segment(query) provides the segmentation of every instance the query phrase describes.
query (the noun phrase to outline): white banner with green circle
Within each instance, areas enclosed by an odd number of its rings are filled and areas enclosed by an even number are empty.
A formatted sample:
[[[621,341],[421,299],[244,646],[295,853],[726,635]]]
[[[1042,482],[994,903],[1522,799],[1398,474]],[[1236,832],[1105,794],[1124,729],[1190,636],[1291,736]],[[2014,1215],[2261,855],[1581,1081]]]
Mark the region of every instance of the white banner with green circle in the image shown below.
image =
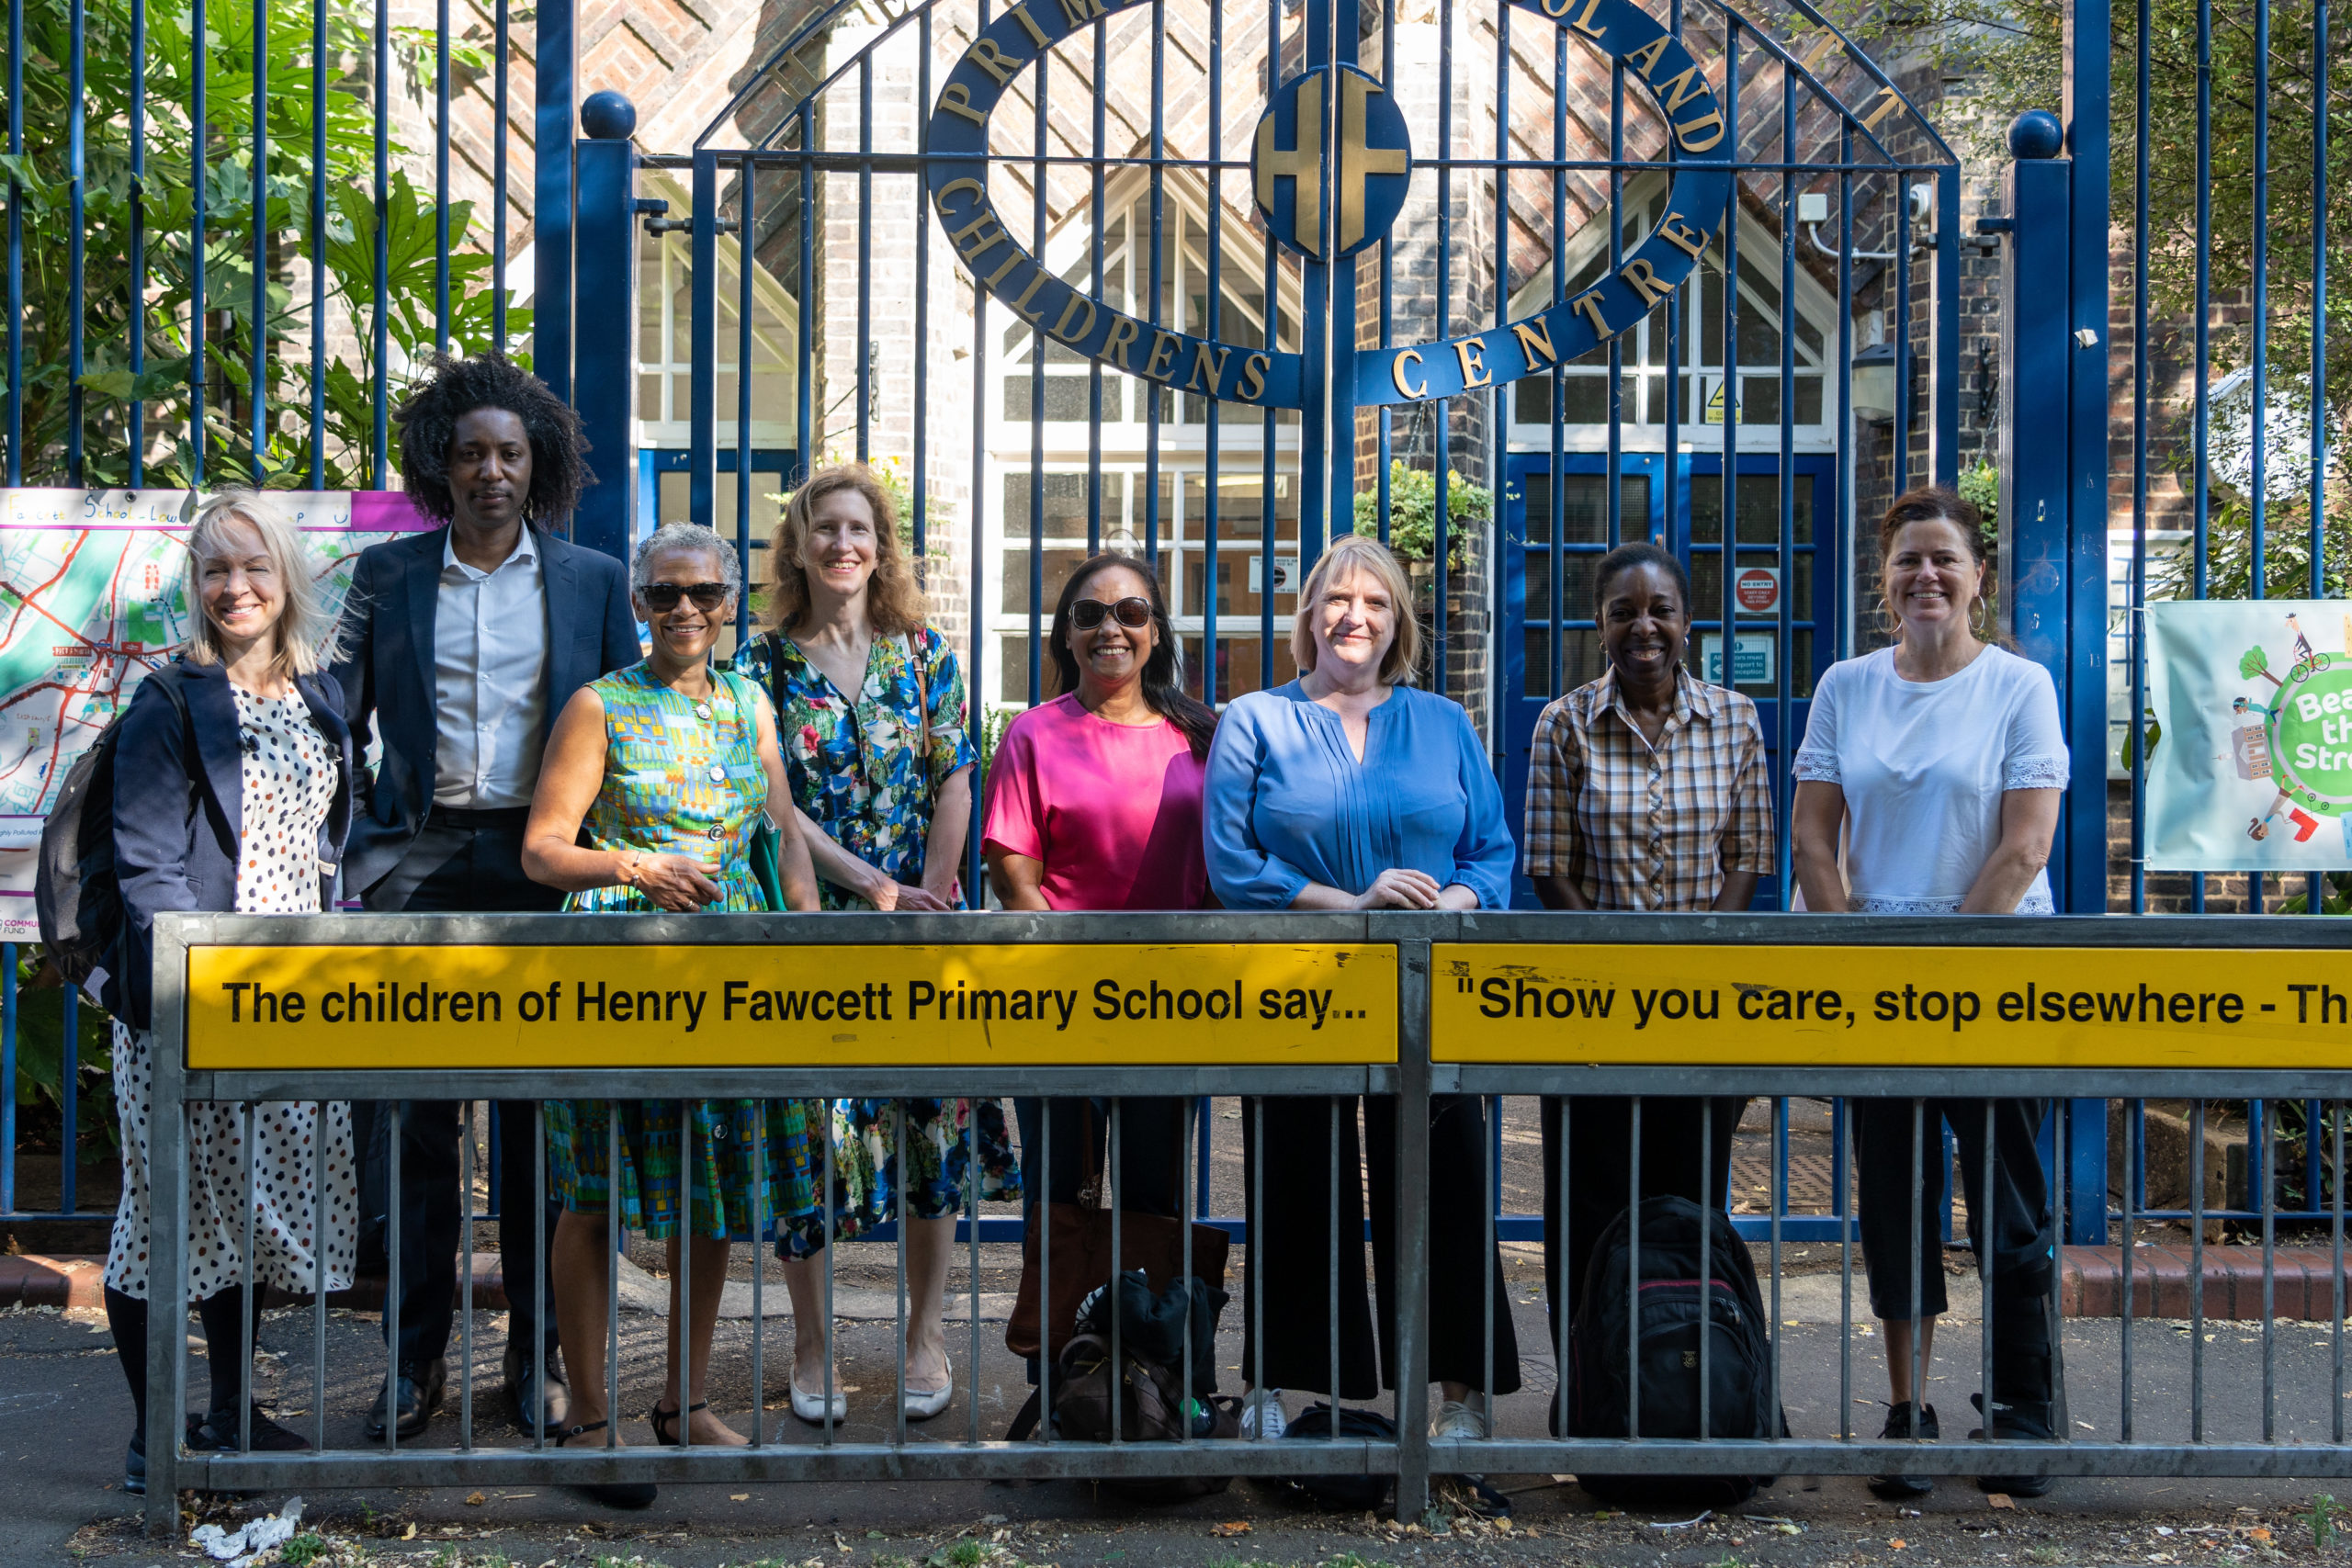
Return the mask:
[[[2171,870],[2316,872],[2352,867],[2352,601],[2159,602],[2147,606],[2148,663],[2147,861],[2152,868]]]

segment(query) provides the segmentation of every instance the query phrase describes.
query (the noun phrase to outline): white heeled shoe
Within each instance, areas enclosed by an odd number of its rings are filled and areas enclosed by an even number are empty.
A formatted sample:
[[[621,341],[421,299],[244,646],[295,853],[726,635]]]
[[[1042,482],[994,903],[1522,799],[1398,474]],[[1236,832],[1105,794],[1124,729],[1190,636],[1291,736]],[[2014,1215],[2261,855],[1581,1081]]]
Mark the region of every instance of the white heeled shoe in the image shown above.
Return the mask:
[[[955,1392],[951,1367],[945,1382],[937,1389],[922,1393],[902,1388],[901,1393],[902,1410],[907,1419],[917,1421],[927,1420],[943,1413],[951,1402]]]

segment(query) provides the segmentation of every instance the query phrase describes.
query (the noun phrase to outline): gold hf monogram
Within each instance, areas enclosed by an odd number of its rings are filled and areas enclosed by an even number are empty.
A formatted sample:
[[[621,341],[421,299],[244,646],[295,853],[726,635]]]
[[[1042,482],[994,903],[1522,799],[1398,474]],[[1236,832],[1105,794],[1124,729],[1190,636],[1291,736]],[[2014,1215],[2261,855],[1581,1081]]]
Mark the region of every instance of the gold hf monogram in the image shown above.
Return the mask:
[[[1275,122],[1271,115],[1261,120],[1256,130],[1256,198],[1270,212],[1277,210],[1277,179],[1293,179],[1292,218],[1298,248],[1310,254],[1322,254],[1321,219],[1324,118],[1323,85],[1328,77],[1319,72],[1304,79],[1297,93],[1295,146],[1278,147]],[[1365,237],[1365,187],[1368,175],[1407,174],[1410,154],[1403,148],[1371,148],[1365,136],[1369,97],[1385,91],[1381,85],[1349,70],[1332,73],[1340,85],[1339,123],[1336,152],[1337,249],[1345,254]]]

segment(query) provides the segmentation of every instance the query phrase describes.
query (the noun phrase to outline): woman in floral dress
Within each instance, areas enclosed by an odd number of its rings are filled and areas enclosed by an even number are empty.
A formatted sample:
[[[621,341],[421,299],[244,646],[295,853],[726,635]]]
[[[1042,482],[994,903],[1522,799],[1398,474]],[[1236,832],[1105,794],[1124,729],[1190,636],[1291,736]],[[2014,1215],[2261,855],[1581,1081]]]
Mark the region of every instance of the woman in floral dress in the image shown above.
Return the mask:
[[[780,720],[785,763],[828,908],[941,911],[966,908],[956,877],[969,828],[975,752],[966,730],[964,683],[954,654],[925,623],[922,594],[900,543],[889,491],[864,466],[820,469],[794,494],[773,538],[772,627],[748,649],[734,668],[773,696]],[[1021,1183],[1000,1100],[846,1100],[838,1138],[848,1191],[844,1235],[893,1217],[903,1201],[910,1296],[904,1411],[923,1420],[944,1411],[954,1392],[943,1320],[946,1270],[977,1142],[980,1197],[1016,1200]],[[796,1358],[818,1374],[796,1379],[795,1410],[809,1419],[824,1419],[823,1404],[799,1398],[801,1382],[820,1383],[822,1343],[803,1334]]]
[[[770,704],[750,682],[711,666],[709,651],[730,617],[739,585],[735,555],[707,527],[664,525],[638,547],[631,567],[636,610],[651,630],[649,659],[591,682],[569,702],[549,740],[526,835],[523,867],[536,881],[569,891],[568,908],[604,912],[759,911],[766,907],[749,854],[763,814],[777,825],[785,902],[794,910],[817,908],[817,886],[786,789]],[[752,1236],[761,1210],[773,1216],[786,1257],[803,1258],[793,1295],[814,1294],[805,1259],[824,1244],[820,1100],[551,1101],[546,1121],[557,1189],[564,1205],[552,1250],[555,1303],[574,1386],[568,1439],[607,1430],[605,1314],[610,1258],[605,1213],[617,1201],[623,1224],[670,1244],[673,1322],[689,1319],[686,1419],[694,1444],[739,1445],[745,1441],[706,1408],[704,1382],[731,1237]],[[680,1372],[672,1341],[669,1377],[649,1419],[658,1442],[678,1441]],[[681,1212],[690,1190],[692,1303],[679,1300]],[[595,1488],[613,1506],[650,1505],[654,1487],[644,1483]],[[618,1168],[610,1157],[614,1122],[618,1122]]]

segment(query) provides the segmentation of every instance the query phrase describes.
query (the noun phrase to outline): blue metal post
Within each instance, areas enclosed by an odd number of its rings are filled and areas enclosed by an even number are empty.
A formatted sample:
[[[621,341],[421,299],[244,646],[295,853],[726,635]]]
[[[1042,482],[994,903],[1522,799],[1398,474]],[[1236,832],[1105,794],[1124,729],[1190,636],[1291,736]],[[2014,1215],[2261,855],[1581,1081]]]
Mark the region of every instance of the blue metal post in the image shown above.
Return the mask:
[[[573,521],[573,542],[626,559],[631,547],[636,462],[634,401],[636,231],[634,107],[617,93],[599,92],[582,106],[582,138],[574,152],[579,199],[575,219],[575,284],[579,307],[573,348],[579,374],[572,399],[589,442],[588,462],[598,482],[584,491]]]
[[[542,151],[534,172],[534,221],[533,369],[557,395],[570,400],[572,389],[574,170],[572,157],[577,67],[576,0],[541,0],[536,10],[536,105],[534,145]]]
[[[2064,703],[2068,675],[2066,566],[2068,451],[2064,403],[2068,354],[2066,300],[2042,280],[2066,275],[2070,235],[2064,220],[2071,168],[2064,159],[2022,157],[2007,171],[2006,204],[2010,216],[2008,264],[2004,277],[2000,446],[2007,460],[2001,471],[1999,597],[2021,652],[2051,671]],[[2051,880],[2062,901],[2064,866],[2053,860]]]
[[[2069,913],[2105,912],[2107,879],[2107,535],[2110,457],[2109,444],[2110,151],[2111,19],[2108,5],[2070,4],[2064,108],[2067,145],[2072,156],[2068,222],[2072,243],[2067,276],[2068,508],[2072,636],[2067,639],[2070,682],[2060,685],[2072,762],[2068,816],[2060,841],[2067,886],[2060,908]],[[2097,1212],[2104,1213],[2103,1188]]]

